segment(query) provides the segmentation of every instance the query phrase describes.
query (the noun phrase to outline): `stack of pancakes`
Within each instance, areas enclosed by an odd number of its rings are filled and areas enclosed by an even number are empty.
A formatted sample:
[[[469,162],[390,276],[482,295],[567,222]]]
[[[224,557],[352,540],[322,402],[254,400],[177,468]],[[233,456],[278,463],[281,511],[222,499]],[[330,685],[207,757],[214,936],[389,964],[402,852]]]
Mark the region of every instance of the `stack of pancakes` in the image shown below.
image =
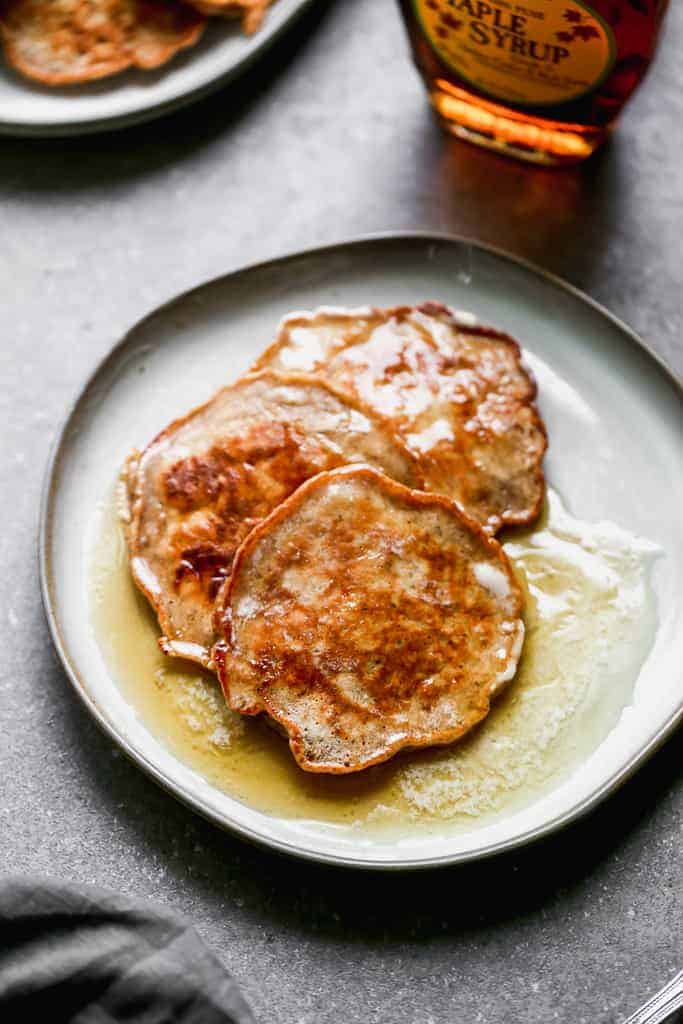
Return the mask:
[[[240,17],[244,32],[252,34],[259,28],[271,0],[0,0],[0,36],[8,63],[19,72],[46,85],[57,86],[81,83],[109,76],[131,67],[149,70],[157,68],[169,61],[179,51],[192,46],[201,38],[208,16]]]
[[[126,463],[126,526],[133,578],[155,608],[163,633],[159,643],[166,654],[192,659],[217,672],[230,707],[245,715],[266,714],[287,735],[297,763],[308,772],[353,772],[387,759],[401,748],[453,742],[486,716],[491,700],[514,675],[523,644],[523,595],[495,534],[507,524],[531,523],[539,514],[545,491],[541,465],[548,440],[535,405],[535,388],[515,341],[432,302],[414,308],[335,310],[288,316],[252,371],[167,428]]]

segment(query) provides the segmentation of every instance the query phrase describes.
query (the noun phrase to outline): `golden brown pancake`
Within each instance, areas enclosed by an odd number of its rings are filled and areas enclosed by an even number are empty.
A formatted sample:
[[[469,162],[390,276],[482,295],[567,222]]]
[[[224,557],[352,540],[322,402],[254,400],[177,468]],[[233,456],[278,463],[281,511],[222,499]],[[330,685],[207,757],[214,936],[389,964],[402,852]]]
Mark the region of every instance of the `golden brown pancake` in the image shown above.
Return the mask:
[[[273,0],[188,0],[199,11],[208,15],[221,15],[227,17],[241,17],[242,27],[245,33],[252,34],[256,32],[261,25],[266,12]]]
[[[109,76],[132,66],[145,69],[156,68],[170,60],[177,52],[196,43],[203,31],[206,20],[196,9],[178,0],[0,0],[0,34],[8,62],[17,70],[28,77],[49,85],[60,85],[84,82]]]
[[[536,384],[522,363],[519,345],[510,337],[487,327],[473,326],[438,303],[427,303],[421,306],[386,309],[337,310],[324,308],[312,313],[293,314],[284,320],[276,340],[257,361],[254,367],[313,372],[344,392],[357,397],[391,421],[395,429],[418,458],[425,477],[426,488],[453,498],[491,534],[506,524],[531,523],[540,512],[544,493],[542,461],[547,444],[546,432],[535,405]]]
[[[522,594],[500,545],[445,497],[411,490],[366,467],[347,467],[318,475],[304,484],[249,534],[237,553],[229,585],[223,590],[216,612],[216,626],[224,637],[215,647],[214,658],[229,706],[245,715],[267,714],[287,733],[292,752],[300,767],[310,772],[349,773],[386,760],[402,748],[451,743],[487,716],[491,700],[514,675],[523,644]]]
[[[313,474],[351,462],[367,462],[412,487],[421,485],[414,459],[383,421],[354,401],[309,376],[268,373],[247,376],[218,392],[210,401],[170,425],[140,454],[134,453],[125,470],[129,509],[128,540],[133,578],[155,608],[163,633],[160,643],[166,653],[187,657],[210,667],[210,650],[215,639],[211,617],[218,592],[230,574],[234,553],[249,531]]]

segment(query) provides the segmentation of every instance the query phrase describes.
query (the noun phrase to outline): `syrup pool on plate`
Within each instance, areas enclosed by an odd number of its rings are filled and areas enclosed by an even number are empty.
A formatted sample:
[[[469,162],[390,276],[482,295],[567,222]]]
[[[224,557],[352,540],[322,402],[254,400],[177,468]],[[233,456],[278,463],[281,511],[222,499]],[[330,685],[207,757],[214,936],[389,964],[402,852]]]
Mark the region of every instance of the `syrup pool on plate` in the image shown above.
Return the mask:
[[[309,775],[296,766],[285,740],[263,722],[242,717],[227,708],[215,677],[194,665],[162,655],[157,644],[159,629],[154,615],[130,578],[124,535],[112,500],[105,506],[91,564],[92,627],[114,680],[147,728],[178,758],[213,785],[253,808],[277,816],[335,824],[375,833],[399,827],[402,833],[443,825],[467,830],[525,806],[557,784],[601,744],[629,702],[641,667],[654,643],[656,612],[648,571],[658,548],[611,523],[586,523],[569,515],[558,495],[550,489],[543,516],[533,528],[506,532],[504,545],[526,593],[526,643],[517,675],[476,731],[452,746],[403,754],[387,763],[350,776]]]

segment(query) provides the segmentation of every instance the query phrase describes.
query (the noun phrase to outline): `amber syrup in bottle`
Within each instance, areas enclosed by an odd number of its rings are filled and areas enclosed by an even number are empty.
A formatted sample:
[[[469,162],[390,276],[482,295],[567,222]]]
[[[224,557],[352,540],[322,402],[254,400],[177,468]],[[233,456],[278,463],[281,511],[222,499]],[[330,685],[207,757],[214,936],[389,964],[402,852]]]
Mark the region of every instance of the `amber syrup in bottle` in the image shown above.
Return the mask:
[[[572,0],[399,0],[417,65],[441,124],[455,136],[519,158],[548,165],[578,162],[589,156],[605,139],[623,107],[642,80],[654,55],[667,0],[592,0],[591,4]]]

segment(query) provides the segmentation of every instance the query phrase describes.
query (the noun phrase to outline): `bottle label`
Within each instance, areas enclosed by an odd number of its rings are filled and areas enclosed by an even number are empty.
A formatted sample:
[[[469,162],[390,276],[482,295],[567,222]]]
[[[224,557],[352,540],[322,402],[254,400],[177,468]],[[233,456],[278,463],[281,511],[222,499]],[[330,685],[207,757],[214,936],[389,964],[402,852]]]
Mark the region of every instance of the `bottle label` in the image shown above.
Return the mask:
[[[495,98],[519,105],[551,105],[573,100],[593,90],[604,80],[614,63],[616,48],[611,28],[594,10],[577,0],[412,0],[427,39],[442,62],[475,88]]]

